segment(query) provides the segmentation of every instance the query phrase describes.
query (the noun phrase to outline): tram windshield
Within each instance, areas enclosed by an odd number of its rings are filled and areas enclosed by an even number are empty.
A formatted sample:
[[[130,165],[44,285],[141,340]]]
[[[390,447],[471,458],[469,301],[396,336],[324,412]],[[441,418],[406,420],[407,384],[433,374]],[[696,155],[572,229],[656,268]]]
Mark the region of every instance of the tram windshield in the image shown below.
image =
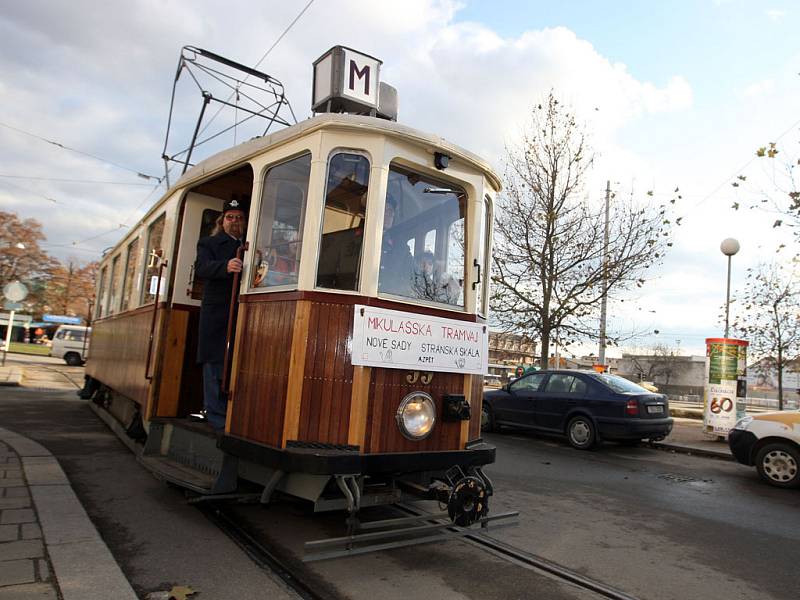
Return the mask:
[[[464,307],[466,193],[462,189],[395,165],[391,165],[388,181],[378,286],[379,292],[416,300]]]
[[[255,268],[252,287],[270,287],[297,284],[299,261],[302,244],[301,232],[306,207],[308,186],[311,166],[311,154],[306,154],[269,169],[265,176],[255,255]]]
[[[351,153],[337,153],[330,159],[326,191],[324,215],[317,273],[317,286],[321,287],[344,290],[357,290],[363,241],[363,228],[366,212],[368,185],[370,165],[366,157]]]

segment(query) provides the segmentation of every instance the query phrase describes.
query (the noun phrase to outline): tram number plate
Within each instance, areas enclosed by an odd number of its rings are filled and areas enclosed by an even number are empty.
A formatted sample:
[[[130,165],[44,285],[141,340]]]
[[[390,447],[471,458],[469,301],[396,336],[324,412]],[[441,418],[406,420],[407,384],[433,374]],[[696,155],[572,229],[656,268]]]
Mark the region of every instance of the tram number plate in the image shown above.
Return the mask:
[[[647,408],[647,412],[651,414],[663,414],[664,412],[664,406],[662,405],[648,405]]]

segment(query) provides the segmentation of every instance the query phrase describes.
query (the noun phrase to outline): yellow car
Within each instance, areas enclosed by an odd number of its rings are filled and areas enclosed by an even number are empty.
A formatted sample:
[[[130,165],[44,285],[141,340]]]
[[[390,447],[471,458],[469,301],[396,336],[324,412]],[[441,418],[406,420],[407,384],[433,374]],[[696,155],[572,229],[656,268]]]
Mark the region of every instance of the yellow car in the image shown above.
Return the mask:
[[[749,466],[755,466],[762,479],[774,486],[786,488],[800,488],[800,411],[781,411],[749,416],[740,419],[729,433],[728,439],[731,452],[738,462]]]

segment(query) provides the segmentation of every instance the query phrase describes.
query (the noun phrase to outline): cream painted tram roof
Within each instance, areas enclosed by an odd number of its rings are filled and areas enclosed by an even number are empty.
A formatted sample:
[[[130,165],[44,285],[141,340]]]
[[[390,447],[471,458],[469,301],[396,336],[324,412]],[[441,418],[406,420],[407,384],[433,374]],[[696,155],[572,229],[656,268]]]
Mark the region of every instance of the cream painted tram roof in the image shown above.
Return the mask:
[[[487,162],[478,156],[438,136],[426,133],[388,120],[360,115],[326,113],[311,118],[266,136],[255,138],[218,153],[202,161],[184,173],[147,212],[139,222],[145,219],[159,208],[162,204],[176,189],[190,185],[215,173],[222,173],[230,167],[244,162],[268,149],[322,129],[332,129],[360,131],[370,131],[407,140],[430,147],[430,152],[443,151],[453,158],[459,158],[483,172],[490,183],[498,192],[502,186],[498,176]],[[137,229],[138,223],[113,248],[119,248]]]
[[[172,188],[182,187],[216,172],[221,171],[233,164],[243,162],[278,144],[288,142],[301,136],[323,129],[352,129],[356,131],[371,131],[408,140],[420,144],[430,146],[431,151],[443,151],[453,158],[457,157],[482,171],[495,189],[499,191],[501,187],[500,179],[487,162],[478,156],[435,135],[429,134],[388,120],[365,116],[345,114],[327,113],[313,117],[264,137],[255,138],[209,157],[187,171]]]

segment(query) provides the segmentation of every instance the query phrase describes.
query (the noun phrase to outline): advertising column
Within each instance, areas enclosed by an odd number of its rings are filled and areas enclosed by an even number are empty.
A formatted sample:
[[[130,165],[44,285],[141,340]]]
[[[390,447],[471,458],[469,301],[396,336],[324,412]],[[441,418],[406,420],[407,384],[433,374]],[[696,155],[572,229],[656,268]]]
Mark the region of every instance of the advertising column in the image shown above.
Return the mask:
[[[707,345],[704,390],[704,410],[703,429],[706,434],[725,437],[739,418],[745,416],[746,400],[746,361],[747,341],[727,338],[709,338],[705,340]]]

